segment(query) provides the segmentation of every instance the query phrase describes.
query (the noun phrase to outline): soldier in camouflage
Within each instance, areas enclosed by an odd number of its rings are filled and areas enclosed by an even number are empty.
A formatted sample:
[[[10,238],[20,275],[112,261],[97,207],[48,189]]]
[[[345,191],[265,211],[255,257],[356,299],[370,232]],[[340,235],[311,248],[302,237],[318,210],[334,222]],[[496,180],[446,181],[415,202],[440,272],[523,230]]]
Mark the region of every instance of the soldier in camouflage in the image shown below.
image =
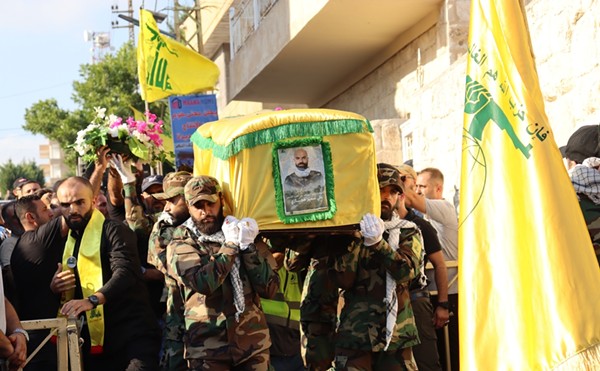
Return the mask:
[[[176,228],[190,217],[184,194],[184,186],[192,177],[191,173],[182,171],[167,174],[163,181],[163,192],[154,194],[155,198],[166,202],[163,212],[159,215],[158,220],[154,225],[149,239],[148,256],[148,262],[156,267],[163,273],[165,278],[166,302],[165,327],[163,333],[163,352],[160,365],[162,371],[183,371],[188,369],[187,362],[184,358],[184,346],[183,337],[185,332],[184,311],[184,304],[180,288],[172,273],[167,270],[169,258],[173,256],[172,251],[166,248],[171,241]]]
[[[381,195],[381,219],[371,214],[366,214],[360,222],[362,242],[354,244],[346,254],[337,257],[330,273],[342,290],[344,305],[341,311],[336,339],[335,370],[417,370],[410,347],[419,343],[419,339],[410,303],[408,284],[419,273],[419,263],[422,253],[422,241],[417,227],[412,223],[399,218],[394,207],[403,186],[398,171],[390,165],[378,164],[378,177]]]
[[[265,317],[260,305],[259,296],[272,299],[279,288],[279,276],[259,253],[259,249],[269,249],[262,243],[253,244],[259,230],[256,222],[248,217],[238,221],[233,216],[223,217],[223,197],[217,180],[208,176],[199,176],[189,180],[184,189],[185,197],[191,217],[175,230],[172,241],[166,249],[174,252],[168,268],[184,288],[186,333],[184,337],[186,359],[191,370],[229,370],[233,369],[256,370],[269,370],[269,349],[271,342]]]
[[[292,248],[286,252],[285,268],[294,272],[306,271],[306,276],[304,280],[300,309],[300,319],[302,354],[307,369],[318,371],[331,369],[335,354],[335,329],[337,322],[337,312],[339,299],[338,288],[334,282],[328,278],[328,265],[335,255],[348,251],[348,246],[353,243],[354,237],[342,235],[315,235],[309,236],[296,237]]]

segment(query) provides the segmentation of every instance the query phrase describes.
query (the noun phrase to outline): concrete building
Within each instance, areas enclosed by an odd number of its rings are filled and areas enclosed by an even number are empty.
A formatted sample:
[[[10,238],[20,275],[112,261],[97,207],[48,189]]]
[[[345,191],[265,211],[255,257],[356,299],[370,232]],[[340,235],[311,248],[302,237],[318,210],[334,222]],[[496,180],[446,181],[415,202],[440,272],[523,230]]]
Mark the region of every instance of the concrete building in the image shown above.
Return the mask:
[[[453,199],[455,187],[459,187],[467,45],[470,0],[212,0],[201,2],[203,53],[218,64],[222,72],[218,88],[218,103],[221,117],[252,112],[277,106],[291,107],[331,108],[356,112],[370,119],[375,131],[378,160],[397,164],[413,158],[416,170],[429,166],[439,167],[446,175],[446,199]],[[600,122],[600,61],[600,3],[592,0],[575,0],[564,2],[549,0],[525,0],[526,9],[540,82],[549,119],[558,145],[564,145],[572,132],[580,125]]]
[[[39,146],[39,152],[41,160],[47,160],[49,163],[40,165],[40,166],[44,172],[47,186],[52,186],[55,182],[68,176],[69,169],[65,164],[65,155],[58,142],[50,140],[48,144],[43,144]]]

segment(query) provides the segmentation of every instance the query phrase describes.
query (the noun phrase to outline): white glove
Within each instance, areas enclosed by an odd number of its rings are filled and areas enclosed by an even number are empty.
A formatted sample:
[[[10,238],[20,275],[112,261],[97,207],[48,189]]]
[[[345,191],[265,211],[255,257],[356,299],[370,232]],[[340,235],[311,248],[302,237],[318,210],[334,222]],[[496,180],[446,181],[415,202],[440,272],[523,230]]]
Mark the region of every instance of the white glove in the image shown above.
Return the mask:
[[[118,173],[123,183],[124,184],[133,183],[137,180],[135,176],[131,170],[131,166],[129,161],[124,163],[120,154],[114,154],[109,160],[111,165]]]
[[[239,229],[239,233],[240,249],[245,251],[249,246],[250,244],[254,243],[255,238],[258,234],[259,230],[257,222],[251,218],[244,218],[239,221],[238,225]]]
[[[173,225],[174,221],[172,216],[168,213],[163,211],[163,212],[160,213],[157,219],[157,221],[161,221],[166,223],[170,225]]]
[[[239,230],[238,226],[239,222],[238,219],[232,216],[227,216],[224,221],[221,229],[223,231],[225,238],[226,243],[232,243],[239,246]]]
[[[362,234],[364,238],[364,246],[371,246],[375,245],[381,241],[385,227],[384,223],[381,219],[376,216],[372,214],[365,214],[360,222],[361,235]]]

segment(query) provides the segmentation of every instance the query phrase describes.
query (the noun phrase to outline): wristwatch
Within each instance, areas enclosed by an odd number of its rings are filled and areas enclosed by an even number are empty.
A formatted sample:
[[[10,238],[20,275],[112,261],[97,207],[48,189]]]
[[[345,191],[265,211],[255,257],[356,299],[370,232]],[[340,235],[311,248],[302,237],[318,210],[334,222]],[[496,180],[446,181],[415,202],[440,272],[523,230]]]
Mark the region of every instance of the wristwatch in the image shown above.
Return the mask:
[[[99,302],[99,298],[95,295],[90,295],[87,299],[92,303],[93,307],[94,308],[95,308],[100,304]]]
[[[447,301],[443,301],[445,302],[439,302],[437,303],[437,307],[441,307],[447,310],[449,310],[449,302]]]
[[[27,342],[29,342],[29,335],[27,331],[22,328],[15,328],[12,333],[18,333],[23,334],[26,339]]]

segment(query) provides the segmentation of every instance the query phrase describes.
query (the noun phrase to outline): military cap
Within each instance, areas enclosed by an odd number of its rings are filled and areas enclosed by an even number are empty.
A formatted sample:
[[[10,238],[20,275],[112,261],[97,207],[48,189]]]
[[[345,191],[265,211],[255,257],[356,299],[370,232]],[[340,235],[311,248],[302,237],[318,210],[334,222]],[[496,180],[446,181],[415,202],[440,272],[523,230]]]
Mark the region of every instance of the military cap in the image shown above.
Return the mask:
[[[219,198],[219,193],[222,191],[218,181],[214,178],[209,176],[204,175],[191,178],[187,183],[184,189],[185,198],[188,204],[192,205],[202,200],[206,200],[215,203]]]
[[[377,166],[377,171],[379,186],[381,189],[389,185],[397,188],[400,192],[404,193],[404,186],[402,181],[401,176],[397,168],[389,164],[383,163],[379,163]]]
[[[159,193],[153,194],[153,197],[159,200],[166,200],[175,197],[179,195],[184,195],[184,188],[187,182],[192,178],[192,174],[183,170],[178,172],[174,172],[168,173],[164,178],[163,183],[163,192]]]

